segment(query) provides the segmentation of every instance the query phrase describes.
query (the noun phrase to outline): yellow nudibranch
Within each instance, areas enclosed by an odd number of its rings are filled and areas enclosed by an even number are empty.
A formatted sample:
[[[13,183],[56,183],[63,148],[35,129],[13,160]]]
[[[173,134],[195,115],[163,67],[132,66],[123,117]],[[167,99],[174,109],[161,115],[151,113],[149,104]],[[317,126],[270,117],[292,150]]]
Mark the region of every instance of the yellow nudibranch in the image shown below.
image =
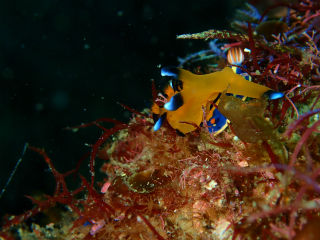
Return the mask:
[[[188,122],[192,122],[199,126],[203,120],[203,107],[205,110],[207,115],[206,120],[211,118],[214,108],[210,108],[211,103],[209,101],[216,103],[220,97],[221,93],[227,89],[228,93],[254,98],[266,97],[271,100],[280,98],[284,96],[282,92],[275,91],[265,86],[261,85],[245,80],[241,75],[237,74],[229,67],[227,67],[220,71],[204,75],[196,75],[186,70],[174,67],[166,67],[161,70],[161,76],[172,76],[173,78],[171,86],[167,86],[164,91],[167,96],[167,103],[165,103],[164,107],[160,107],[154,103],[151,107],[152,112],[160,116],[153,127],[156,132],[161,126],[163,122],[167,119],[170,125],[180,133],[187,133],[195,130],[195,126],[185,123],[181,123],[181,121]]]

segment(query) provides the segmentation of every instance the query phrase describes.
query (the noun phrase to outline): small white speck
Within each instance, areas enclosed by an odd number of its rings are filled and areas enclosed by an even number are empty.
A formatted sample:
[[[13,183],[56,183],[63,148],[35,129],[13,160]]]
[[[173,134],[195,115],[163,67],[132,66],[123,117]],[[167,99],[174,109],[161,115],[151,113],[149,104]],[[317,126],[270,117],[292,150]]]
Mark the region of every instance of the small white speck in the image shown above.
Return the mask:
[[[207,184],[206,183],[205,188],[209,190],[211,190],[216,187],[217,184],[218,183],[213,180],[212,180]]]

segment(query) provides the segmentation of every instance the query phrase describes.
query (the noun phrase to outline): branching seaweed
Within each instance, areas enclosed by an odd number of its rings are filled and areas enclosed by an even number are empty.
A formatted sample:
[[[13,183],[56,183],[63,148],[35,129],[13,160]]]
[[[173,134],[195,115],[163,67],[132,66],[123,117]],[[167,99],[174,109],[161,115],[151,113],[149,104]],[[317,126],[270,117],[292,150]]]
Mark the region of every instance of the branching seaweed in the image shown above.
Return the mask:
[[[320,37],[315,21],[320,15],[320,5],[312,1],[299,1],[294,4],[280,2],[270,7],[260,14],[253,5],[247,5],[248,10],[237,11],[251,22],[234,22],[235,31],[219,30],[210,30],[199,33],[179,35],[176,39],[215,39],[209,49],[188,56],[181,61],[181,67],[188,65],[189,70],[197,74],[204,74],[219,70],[228,65],[225,55],[227,49],[235,46],[246,50],[245,59],[239,68],[254,82],[284,93],[285,98],[273,101],[248,99],[244,101],[231,96],[222,96],[220,101],[237,107],[233,112],[223,109],[223,105],[211,103],[215,108],[230,114],[228,128],[219,135],[209,134],[206,122],[199,126],[191,122],[182,122],[195,126],[195,130],[181,137],[166,121],[158,132],[153,131],[152,113],[146,110],[142,113],[120,104],[134,114],[128,124],[108,118],[100,118],[95,121],[66,129],[72,130],[96,126],[103,130],[103,134],[91,147],[91,151],[85,154],[79,161],[75,169],[63,174],[57,171],[51,160],[43,149],[28,147],[44,157],[57,183],[53,196],[45,196],[45,201],[29,197],[36,207],[26,212],[3,220],[1,238],[13,240],[12,227],[22,225],[29,218],[58,204],[67,205],[72,219],[66,224],[67,231],[63,233],[54,228],[54,233],[65,239],[207,239],[292,239],[296,236],[306,236],[307,229],[318,231],[312,223],[319,221],[320,209],[319,199],[320,193],[319,181],[320,165],[319,74],[318,67],[320,63],[318,47]],[[80,175],[81,186],[73,191],[68,190],[65,177],[73,173],[75,178],[81,164],[89,158],[91,181]],[[100,170],[107,176],[102,183],[96,183],[95,161],[97,157],[105,160]],[[268,12],[281,6],[288,8],[287,15],[280,19],[268,19]],[[167,100],[165,95],[161,95],[152,81],[152,99],[161,107]],[[31,228],[33,237],[46,238],[49,231],[34,224]],[[116,124],[109,130],[103,126],[104,122]],[[266,32],[266,26],[274,26],[275,33]],[[211,57],[215,58],[215,65],[208,62]],[[25,234],[22,226],[19,234]],[[97,186],[102,187],[101,192],[97,191]],[[112,135],[114,140],[106,142]],[[233,118],[237,113],[241,118]],[[83,197],[75,197],[82,192]]]

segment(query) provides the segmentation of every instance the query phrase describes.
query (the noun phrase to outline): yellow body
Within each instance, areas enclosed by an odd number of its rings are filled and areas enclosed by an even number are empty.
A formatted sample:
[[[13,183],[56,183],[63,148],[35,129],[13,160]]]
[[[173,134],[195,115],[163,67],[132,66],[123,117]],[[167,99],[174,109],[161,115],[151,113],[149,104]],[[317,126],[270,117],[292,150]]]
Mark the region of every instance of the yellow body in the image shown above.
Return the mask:
[[[173,128],[177,129],[183,133],[187,133],[195,130],[195,127],[191,125],[183,123],[178,123],[181,121],[187,121],[195,123],[199,126],[203,120],[203,112],[202,108],[203,106],[207,114],[207,120],[212,116],[213,109],[209,110],[207,106],[208,101],[213,101],[218,95],[220,93],[224,91],[228,88],[228,93],[245,96],[253,98],[259,98],[266,92],[273,89],[245,80],[242,76],[236,74],[231,68],[227,67],[221,71],[203,75],[196,75],[186,70],[180,69],[176,78],[183,82],[183,88],[180,92],[183,100],[183,105],[175,111],[169,111],[164,108],[160,108],[159,111],[152,111],[161,115],[167,111],[167,119],[169,123]],[[169,101],[173,95],[177,93],[169,86],[165,91],[168,96],[167,100]]]

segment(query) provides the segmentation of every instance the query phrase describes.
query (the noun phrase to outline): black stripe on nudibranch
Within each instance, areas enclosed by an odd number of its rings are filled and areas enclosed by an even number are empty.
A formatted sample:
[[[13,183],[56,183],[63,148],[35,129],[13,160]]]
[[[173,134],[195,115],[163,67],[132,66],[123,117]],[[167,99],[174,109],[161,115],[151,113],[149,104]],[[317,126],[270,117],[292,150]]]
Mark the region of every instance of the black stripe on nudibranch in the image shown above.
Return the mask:
[[[165,120],[167,116],[167,112],[166,112],[162,114],[155,124],[153,128],[155,132],[156,131],[159,130]]]
[[[164,108],[169,111],[174,111],[180,108],[183,104],[184,103],[181,93],[178,93],[176,94],[171,98],[169,102],[165,103]]]
[[[217,97],[215,97],[217,98],[213,100],[213,103],[215,103],[220,99],[221,95],[221,93],[219,93]]]
[[[178,129],[175,129],[177,134],[182,137],[186,137],[187,136]]]
[[[172,87],[174,91],[176,91],[180,92],[183,88],[183,81],[179,80],[180,79],[173,78],[171,82],[172,83],[171,86]]]
[[[273,100],[281,98],[285,95],[281,92],[276,91],[272,90],[269,90],[263,94],[263,96],[269,98],[267,99]]]

